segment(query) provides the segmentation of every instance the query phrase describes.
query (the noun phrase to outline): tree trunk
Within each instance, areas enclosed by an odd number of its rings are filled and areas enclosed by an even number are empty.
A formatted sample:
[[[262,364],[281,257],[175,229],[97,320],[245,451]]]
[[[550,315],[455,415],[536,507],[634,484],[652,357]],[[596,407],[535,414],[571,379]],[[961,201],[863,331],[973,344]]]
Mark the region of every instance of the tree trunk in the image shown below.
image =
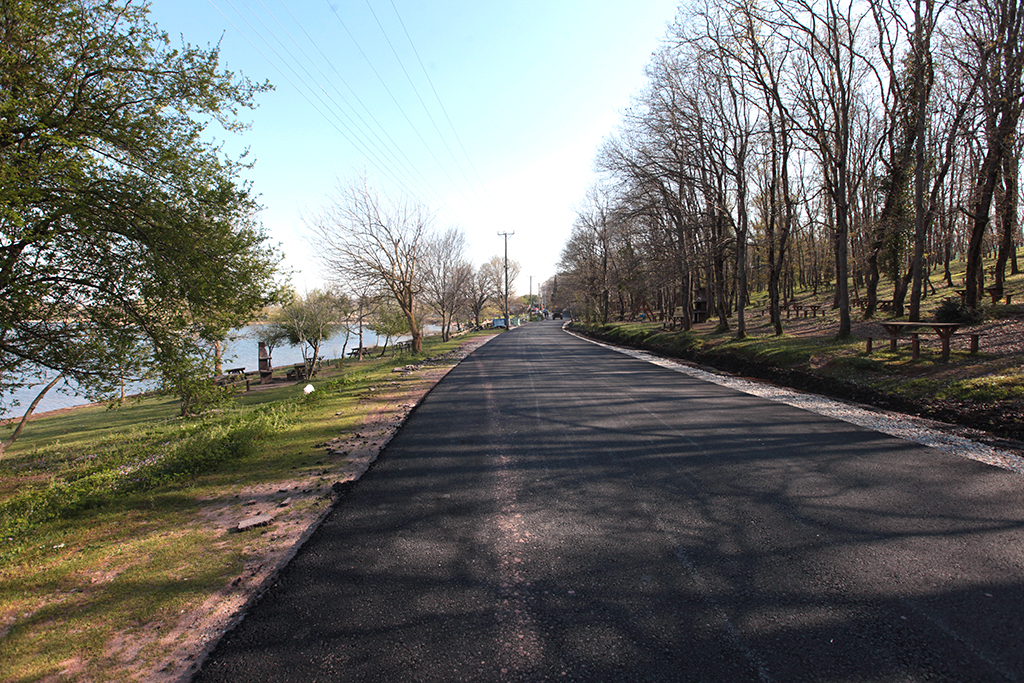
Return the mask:
[[[1001,163],[1001,144],[994,139],[990,145],[978,177],[977,198],[973,207],[973,222],[966,257],[967,261],[964,304],[969,308],[976,309],[981,301],[981,292],[984,285],[982,265],[984,237],[989,225],[991,206],[995,190],[996,181]]]
[[[1001,231],[993,284],[994,298],[998,300],[1003,298],[1006,267],[1010,254],[1014,249],[1013,237],[1016,233],[1017,225],[1018,193],[1018,173],[1019,157],[1018,153],[1008,154],[1003,163],[1003,191],[998,210],[1001,222]]]
[[[741,339],[746,337],[745,309],[747,302],[747,259],[746,246],[748,227],[748,218],[746,208],[746,180],[743,160],[741,158],[737,166],[737,200],[738,222],[736,233],[737,301],[737,327],[736,338]]]
[[[214,349],[215,375],[219,376],[223,374],[222,365],[222,354],[223,352],[221,339],[214,342]]]
[[[422,353],[423,347],[422,336],[422,332],[418,327],[412,330],[411,349],[413,354],[418,354]]]
[[[55,377],[36,397],[32,402],[13,433],[10,438],[0,444],[0,458],[4,455],[7,449],[16,441],[36,407],[42,399],[60,380],[64,378],[64,373],[62,372]]]

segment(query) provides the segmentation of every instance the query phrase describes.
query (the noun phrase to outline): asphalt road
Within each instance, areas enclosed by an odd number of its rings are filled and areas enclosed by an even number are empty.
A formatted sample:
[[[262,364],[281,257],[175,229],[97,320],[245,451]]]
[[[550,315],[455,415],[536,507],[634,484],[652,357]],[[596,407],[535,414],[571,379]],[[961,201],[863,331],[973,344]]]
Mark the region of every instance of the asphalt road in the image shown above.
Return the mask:
[[[1024,477],[675,373],[574,338],[554,320],[503,333],[463,361],[426,398],[362,481],[342,501],[252,612],[220,645],[197,677],[198,681],[870,681],[1024,681]]]

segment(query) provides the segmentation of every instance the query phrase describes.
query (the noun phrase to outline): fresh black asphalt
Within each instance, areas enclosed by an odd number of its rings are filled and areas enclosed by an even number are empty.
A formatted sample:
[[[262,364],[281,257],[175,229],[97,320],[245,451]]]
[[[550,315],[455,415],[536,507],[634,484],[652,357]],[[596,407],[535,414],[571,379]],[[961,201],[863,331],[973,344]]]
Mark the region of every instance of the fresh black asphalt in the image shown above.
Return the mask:
[[[705,382],[578,340],[552,320],[503,333],[462,361],[424,400],[363,479],[348,493],[262,599],[205,663],[196,681],[853,681],[1024,681],[1024,477]]]

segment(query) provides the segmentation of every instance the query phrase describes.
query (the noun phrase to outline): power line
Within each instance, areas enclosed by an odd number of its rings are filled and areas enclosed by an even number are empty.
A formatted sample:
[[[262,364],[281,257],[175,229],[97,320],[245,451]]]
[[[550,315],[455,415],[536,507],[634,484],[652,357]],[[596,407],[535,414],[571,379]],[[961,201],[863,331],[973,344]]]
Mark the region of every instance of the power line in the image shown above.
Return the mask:
[[[331,4],[331,9],[358,50],[402,115],[406,120],[427,151],[437,164],[440,169],[464,198],[468,199],[440,161],[391,90],[383,79],[342,18],[335,7]]]
[[[283,71],[281,67],[253,42],[213,1],[208,1],[225,19],[281,76],[304,99],[352,146],[366,155],[371,162],[380,172],[399,184],[404,182],[363,143],[358,134],[335,114],[336,123],[288,75]],[[296,78],[324,106],[330,108],[330,104],[324,101],[316,92],[274,48],[270,43],[229,0],[225,0],[230,7],[249,27],[253,32],[274,54],[282,65],[290,70]],[[338,127],[338,123],[348,129],[348,134]],[[246,4],[246,9],[252,10]]]
[[[458,133],[432,81],[398,10],[394,3],[394,0],[390,0],[390,3],[411,47],[425,77],[449,125],[456,140],[476,178],[488,199],[493,201],[483,180],[475,166]]]
[[[295,33],[262,0],[258,0],[261,12],[243,0],[234,0],[252,17],[252,21],[230,0],[224,1],[249,30],[244,29],[225,14],[214,0],[208,1],[237,33],[345,140],[375,168],[398,186],[407,186],[424,193],[446,213],[456,217],[434,184],[424,174],[423,164],[413,162],[402,145],[398,144],[381,120],[343,76],[334,62],[311,35],[283,0],[278,0],[301,34]],[[435,88],[397,8],[391,4],[399,23],[469,168],[479,184],[473,182],[421,94],[378,15],[367,0],[366,5],[451,160],[462,178],[461,182],[456,181],[410,115],[344,20],[336,7],[329,5],[335,16],[390,99],[440,171],[463,198],[470,202],[466,189],[482,202],[478,188],[491,199]],[[315,60],[309,46],[320,56]],[[340,91],[339,82],[349,94]],[[324,63],[333,76],[325,73]]]
[[[353,112],[368,132],[387,148],[392,159],[397,165],[401,166],[398,156],[402,158],[411,170],[429,187],[429,182],[419,169],[380,123],[335,65],[333,61],[321,48],[287,6],[283,0],[279,2],[305,36],[310,43],[319,53],[341,83],[359,104],[387,140],[387,144],[368,123],[356,109],[349,104]],[[328,83],[332,80],[317,66],[314,60],[303,52],[307,59]],[[337,93],[348,104],[347,98],[335,87]],[[443,203],[437,192],[431,188],[430,192],[434,194],[437,199]],[[296,45],[297,41],[282,27]]]
[[[476,195],[475,188],[456,157],[419,92],[395,47],[368,0],[364,0],[366,5],[390,48],[419,102],[446,149],[462,175]],[[477,194],[477,200],[481,199]]]

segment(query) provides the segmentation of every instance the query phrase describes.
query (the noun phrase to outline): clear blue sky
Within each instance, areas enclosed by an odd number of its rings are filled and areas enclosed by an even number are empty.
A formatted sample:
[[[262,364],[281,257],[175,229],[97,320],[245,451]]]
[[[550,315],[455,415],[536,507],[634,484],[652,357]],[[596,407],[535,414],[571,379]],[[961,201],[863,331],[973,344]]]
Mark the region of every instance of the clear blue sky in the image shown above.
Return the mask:
[[[623,109],[645,83],[644,69],[675,14],[677,0],[511,0],[151,0],[152,19],[175,40],[179,34],[192,44],[221,43],[223,65],[258,81],[270,80],[277,89],[259,97],[259,109],[242,115],[253,127],[241,135],[213,132],[232,151],[248,147],[257,165],[247,174],[266,209],[261,218],[274,240],[281,243],[298,289],[317,287],[324,278],[308,245],[302,215],[322,206],[335,186],[364,172],[386,193],[400,186],[435,210],[437,228],[459,225],[466,232],[475,266],[502,252],[503,243],[497,232],[511,232],[508,255],[522,264],[518,293],[552,276],[578,206],[593,180],[593,160],[601,140],[613,132]]]

